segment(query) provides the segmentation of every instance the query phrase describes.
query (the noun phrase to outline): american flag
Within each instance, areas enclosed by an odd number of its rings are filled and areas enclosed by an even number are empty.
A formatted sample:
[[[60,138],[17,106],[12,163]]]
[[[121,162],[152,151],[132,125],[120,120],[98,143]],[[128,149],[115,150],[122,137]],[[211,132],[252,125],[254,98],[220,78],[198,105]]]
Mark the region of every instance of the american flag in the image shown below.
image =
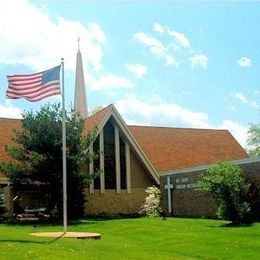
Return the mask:
[[[61,65],[58,66],[45,71],[32,74],[17,75],[7,76],[8,82],[8,88],[6,92],[6,97],[11,99],[15,99],[24,98],[32,102],[38,101],[50,96],[61,94],[60,85],[60,69]]]

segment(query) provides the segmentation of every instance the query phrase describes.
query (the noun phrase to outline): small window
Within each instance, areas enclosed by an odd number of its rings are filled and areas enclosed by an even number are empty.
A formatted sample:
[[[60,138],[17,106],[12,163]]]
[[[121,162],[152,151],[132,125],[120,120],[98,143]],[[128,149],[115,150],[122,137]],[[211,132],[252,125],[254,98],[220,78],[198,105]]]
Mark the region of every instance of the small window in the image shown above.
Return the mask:
[[[0,207],[5,207],[5,193],[4,192],[0,192]]]

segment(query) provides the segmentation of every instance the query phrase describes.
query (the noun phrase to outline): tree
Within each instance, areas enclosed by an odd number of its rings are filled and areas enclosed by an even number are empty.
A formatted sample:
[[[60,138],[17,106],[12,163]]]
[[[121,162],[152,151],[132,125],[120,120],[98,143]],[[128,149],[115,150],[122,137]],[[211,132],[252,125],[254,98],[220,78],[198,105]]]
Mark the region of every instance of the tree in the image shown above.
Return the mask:
[[[62,112],[60,104],[48,105],[42,107],[39,112],[27,112],[23,114],[21,130],[16,130],[14,140],[16,144],[14,147],[5,147],[12,160],[8,162],[0,163],[0,171],[4,173],[12,182],[16,186],[23,184],[39,182],[46,184],[49,198],[49,210],[53,209],[57,207],[58,213],[58,217],[62,215],[62,126]],[[68,197],[68,217],[73,218],[78,218],[82,216],[84,208],[84,201],[83,190],[88,180],[84,171],[88,162],[93,159],[93,155],[89,154],[88,148],[95,137],[95,133],[85,136],[82,134],[84,125],[82,120],[75,112],[66,113],[66,130],[67,134],[66,138],[67,146],[67,179],[68,187],[67,191]]]
[[[160,189],[154,186],[150,187],[149,187],[144,191],[148,194],[146,198],[145,197],[145,202],[140,212],[142,214],[143,212],[146,216],[151,217],[158,217],[160,214],[161,209],[160,208],[160,198],[161,192],[160,194]]]
[[[219,164],[209,169],[201,175],[201,190],[211,195],[215,202],[217,207],[217,215],[222,219],[229,220],[236,224],[248,222],[251,209],[250,204],[249,191],[250,193],[250,184],[246,183],[245,179],[243,175],[242,170],[239,166],[226,163],[219,163]]]
[[[260,124],[252,124],[248,132],[248,144],[251,148],[249,152],[251,156],[255,157],[260,156]]]

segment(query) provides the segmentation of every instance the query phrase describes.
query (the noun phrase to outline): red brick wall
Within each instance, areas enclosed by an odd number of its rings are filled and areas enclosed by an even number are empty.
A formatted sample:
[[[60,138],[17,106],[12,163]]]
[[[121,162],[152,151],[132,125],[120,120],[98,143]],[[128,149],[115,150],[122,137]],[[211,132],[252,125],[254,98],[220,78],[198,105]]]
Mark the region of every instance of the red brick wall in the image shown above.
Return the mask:
[[[167,192],[164,187],[167,180],[167,176],[170,176],[171,183],[175,186],[171,192],[172,200],[172,214],[176,216],[187,216],[204,217],[202,216],[210,217],[214,217],[216,210],[213,200],[207,195],[199,191],[197,187],[194,187],[199,180],[201,174],[204,170],[197,170],[183,173],[163,175],[160,179],[161,183],[162,201],[162,208],[166,213],[168,208],[167,196]],[[248,163],[239,163],[239,165],[243,170],[248,180],[255,183],[260,187],[260,160]]]

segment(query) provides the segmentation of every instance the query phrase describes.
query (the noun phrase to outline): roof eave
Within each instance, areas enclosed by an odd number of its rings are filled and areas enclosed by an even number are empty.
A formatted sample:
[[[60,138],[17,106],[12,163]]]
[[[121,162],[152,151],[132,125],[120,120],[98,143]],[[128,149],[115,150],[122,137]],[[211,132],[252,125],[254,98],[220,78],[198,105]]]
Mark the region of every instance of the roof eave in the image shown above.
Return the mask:
[[[110,114],[113,115],[120,127],[123,131],[127,138],[130,142],[133,148],[134,148],[138,155],[142,160],[150,173],[155,181],[159,186],[160,182],[159,175],[157,171],[154,167],[152,163],[146,155],[141,147],[138,143],[129,129],[121,116],[118,112],[114,105],[111,106],[112,113]]]
[[[194,172],[206,170],[217,165],[217,163],[211,163],[213,164],[209,164],[198,166],[188,168],[184,168],[175,170],[161,171],[160,173],[160,177],[170,175],[182,174],[192,172]],[[236,160],[228,161],[225,162],[230,163],[236,165],[241,165],[251,163],[260,162],[260,157],[257,157],[253,158],[248,158]]]
[[[144,163],[148,171],[159,186],[160,182],[159,175],[158,173],[147,156],[145,154],[143,150],[134,137],[121,116],[114,105],[112,103],[107,113],[103,119],[99,124],[97,127],[97,136],[101,131],[111,116],[113,116],[119,126],[123,131],[123,132],[138,155]]]

